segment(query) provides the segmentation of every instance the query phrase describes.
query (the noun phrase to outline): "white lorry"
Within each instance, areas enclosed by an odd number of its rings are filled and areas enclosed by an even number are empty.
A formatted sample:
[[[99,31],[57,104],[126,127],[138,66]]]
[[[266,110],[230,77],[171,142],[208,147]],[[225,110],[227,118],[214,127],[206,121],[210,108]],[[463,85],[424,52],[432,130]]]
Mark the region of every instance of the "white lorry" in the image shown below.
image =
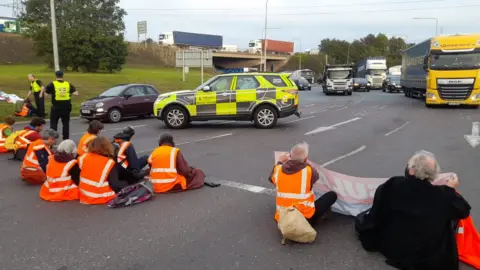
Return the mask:
[[[368,57],[370,58],[360,60],[357,64],[357,69],[356,78],[365,78],[370,84],[372,88],[377,89],[384,87],[384,82],[386,78],[387,69],[386,58],[382,56],[378,57]]]
[[[323,86],[323,92],[327,95],[333,94],[333,93],[337,94],[352,95],[353,89],[353,67],[350,65],[326,65],[324,71],[322,82]]]

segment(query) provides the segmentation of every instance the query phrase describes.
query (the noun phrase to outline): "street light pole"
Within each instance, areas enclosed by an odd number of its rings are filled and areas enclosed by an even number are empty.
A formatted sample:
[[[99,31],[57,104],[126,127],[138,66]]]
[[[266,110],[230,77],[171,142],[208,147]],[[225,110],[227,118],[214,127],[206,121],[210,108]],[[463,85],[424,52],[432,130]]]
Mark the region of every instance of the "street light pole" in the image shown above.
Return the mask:
[[[58,49],[57,32],[56,24],[55,7],[54,0],[50,0],[51,21],[52,27],[52,39],[53,47],[54,65],[55,71],[56,71],[60,70],[59,63]]]
[[[297,41],[300,45],[300,50],[299,65],[299,70],[303,69],[302,68],[302,43],[300,39],[293,39],[293,41]]]
[[[435,20],[436,22],[436,36],[438,36],[438,18],[428,17],[416,17],[412,19],[417,20]]]
[[[267,37],[267,31],[268,7],[268,0],[266,0],[265,9],[265,14],[264,37],[264,72],[266,72],[267,62],[267,44],[268,46]]]

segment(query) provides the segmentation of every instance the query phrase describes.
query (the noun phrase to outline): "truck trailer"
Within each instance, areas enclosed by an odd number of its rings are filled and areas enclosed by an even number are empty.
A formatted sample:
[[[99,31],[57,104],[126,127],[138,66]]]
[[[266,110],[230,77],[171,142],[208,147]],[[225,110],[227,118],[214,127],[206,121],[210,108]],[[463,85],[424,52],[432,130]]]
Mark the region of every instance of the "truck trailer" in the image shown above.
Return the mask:
[[[293,42],[273,40],[268,40],[267,38],[267,42],[263,39],[259,39],[255,40],[251,40],[249,43],[249,52],[252,53],[263,54],[265,46],[265,42],[266,44],[266,49],[267,53],[274,54],[284,54],[293,55],[294,51],[294,44]]]
[[[334,93],[348,95],[352,95],[353,89],[353,65],[326,65],[324,71],[322,82],[323,86],[323,91],[327,96]]]
[[[386,62],[386,58],[382,56],[378,56],[374,57],[370,57],[361,60],[357,62],[356,69],[356,78],[365,78],[370,84],[372,89],[378,89],[383,87],[386,76],[387,67]]]
[[[425,98],[425,106],[430,107],[437,105],[449,105],[453,106],[464,105],[468,105],[478,107],[480,103],[480,34],[474,34],[472,35],[454,35],[433,37],[407,49],[402,54],[402,66],[401,85],[405,93],[405,97],[416,97]]]
[[[199,48],[218,49],[222,49],[223,43],[223,37],[218,35],[203,34],[175,31],[167,32],[159,35],[159,44],[164,45],[176,46],[178,47],[187,48],[194,47]]]

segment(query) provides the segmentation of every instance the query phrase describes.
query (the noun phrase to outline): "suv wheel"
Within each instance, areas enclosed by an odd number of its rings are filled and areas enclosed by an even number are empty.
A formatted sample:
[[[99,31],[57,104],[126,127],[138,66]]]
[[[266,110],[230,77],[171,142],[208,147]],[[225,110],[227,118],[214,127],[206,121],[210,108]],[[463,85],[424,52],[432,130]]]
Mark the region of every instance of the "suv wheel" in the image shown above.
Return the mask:
[[[260,107],[255,110],[254,117],[253,115],[255,126],[258,128],[265,129],[272,128],[276,123],[278,119],[278,116],[276,110],[271,106],[265,105],[261,105]]]
[[[189,117],[186,111],[183,107],[177,106],[170,106],[164,113],[164,122],[169,128],[176,129],[181,129],[186,127],[189,123]]]
[[[112,108],[114,109],[109,110],[108,115],[108,120],[113,123],[117,123],[121,121],[122,118],[122,114],[120,110],[116,108]]]

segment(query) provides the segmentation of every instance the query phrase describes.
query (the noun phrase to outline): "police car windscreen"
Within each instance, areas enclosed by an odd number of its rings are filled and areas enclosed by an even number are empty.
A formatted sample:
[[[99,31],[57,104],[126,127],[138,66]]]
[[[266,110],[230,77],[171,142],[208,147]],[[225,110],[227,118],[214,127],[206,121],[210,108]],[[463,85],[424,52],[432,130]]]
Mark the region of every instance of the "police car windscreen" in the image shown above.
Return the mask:
[[[352,74],[353,73],[349,70],[332,70],[328,71],[328,78],[333,79],[350,79]]]

